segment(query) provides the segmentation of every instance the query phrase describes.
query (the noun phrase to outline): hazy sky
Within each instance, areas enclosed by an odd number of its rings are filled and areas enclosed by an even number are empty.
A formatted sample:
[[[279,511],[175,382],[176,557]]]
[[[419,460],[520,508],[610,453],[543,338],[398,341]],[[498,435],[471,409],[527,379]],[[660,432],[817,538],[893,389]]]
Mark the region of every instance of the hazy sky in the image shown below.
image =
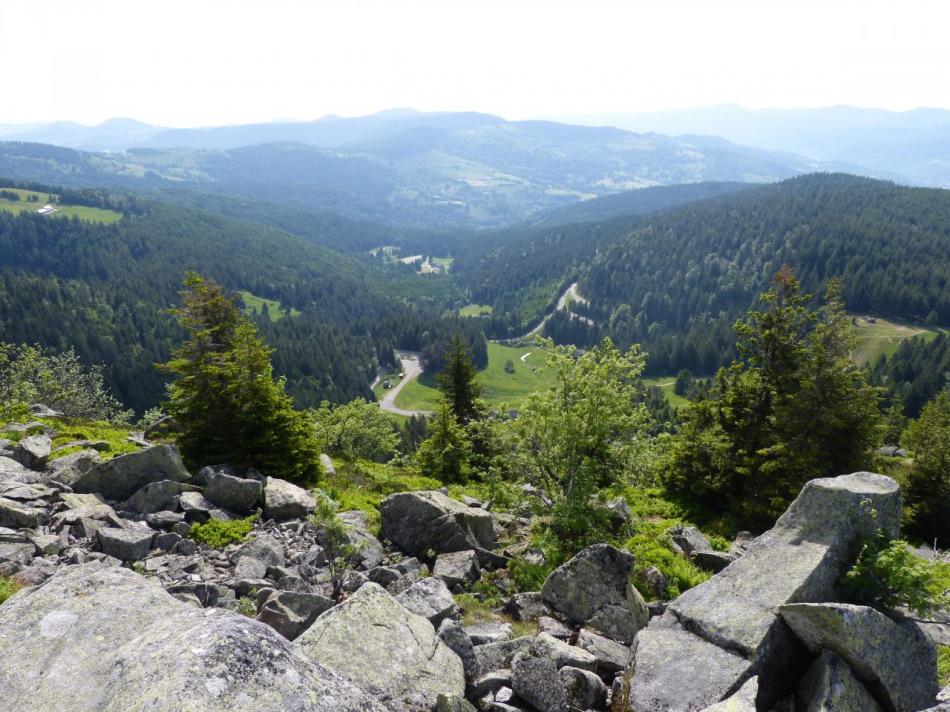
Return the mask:
[[[173,126],[237,123],[282,118],[311,119],[330,113],[353,116],[402,105],[429,110],[480,110],[513,118],[588,113],[648,111],[735,102],[751,107],[803,107],[848,104],[896,109],[930,106],[950,108],[950,1],[929,0],[387,0],[0,0],[0,62],[6,77],[0,108],[0,123],[69,119],[91,124],[118,115]]]

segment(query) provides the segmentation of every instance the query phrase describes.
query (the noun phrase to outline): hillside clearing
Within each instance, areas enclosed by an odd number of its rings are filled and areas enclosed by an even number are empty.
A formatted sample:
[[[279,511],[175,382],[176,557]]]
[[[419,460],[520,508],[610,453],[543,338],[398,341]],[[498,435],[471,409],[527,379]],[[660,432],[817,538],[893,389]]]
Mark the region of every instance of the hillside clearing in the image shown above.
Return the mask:
[[[19,195],[19,201],[0,196],[0,209],[17,214],[26,212],[36,214],[47,205],[52,205],[54,211],[44,214],[47,218],[77,218],[88,221],[108,224],[118,222],[123,218],[122,214],[115,211],[92,207],[79,205],[59,204],[54,201],[56,197],[44,192],[4,187],[0,187],[0,191]],[[36,198],[31,200],[31,196]]]
[[[268,315],[271,321],[277,321],[287,315],[280,302],[255,295],[248,291],[244,290],[238,290],[237,293],[239,295],[244,306],[243,310],[246,314],[255,316],[264,311],[266,305]],[[290,311],[290,316],[295,317],[301,313],[297,310],[292,308]]]
[[[852,355],[855,363],[861,366],[875,363],[881,355],[892,356],[903,340],[920,336],[929,341],[936,336],[937,331],[930,328],[872,317],[856,316],[854,318],[860,344]]]

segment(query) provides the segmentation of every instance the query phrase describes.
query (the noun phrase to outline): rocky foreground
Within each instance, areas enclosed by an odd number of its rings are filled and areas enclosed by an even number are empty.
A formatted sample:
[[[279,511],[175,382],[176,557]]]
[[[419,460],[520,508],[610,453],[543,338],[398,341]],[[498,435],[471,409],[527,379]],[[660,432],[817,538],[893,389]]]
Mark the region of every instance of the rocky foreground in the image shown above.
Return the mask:
[[[494,514],[480,502],[460,503],[437,491],[394,494],[381,504],[382,542],[370,532],[363,512],[340,512],[356,552],[339,601],[334,596],[324,531],[307,518],[317,504],[312,493],[275,478],[213,466],[189,474],[173,446],[158,445],[102,463],[94,447],[52,460],[48,436],[38,435],[13,443],[0,441],[0,571],[27,586],[0,606],[0,710],[147,712],[242,710],[259,712],[518,711],[806,710],[836,712],[950,710],[937,700],[935,645],[915,622],[838,601],[834,584],[853,563],[858,544],[881,529],[897,535],[901,505],[899,487],[888,478],[866,472],[810,481],[773,529],[729,555],[712,552],[695,530],[678,531],[673,539],[689,554],[707,559],[720,573],[666,605],[646,602],[628,582],[636,564],[631,554],[604,544],[589,547],[550,575],[539,592],[513,594],[506,607],[516,620],[536,622],[536,635],[515,637],[509,623],[463,626],[452,593],[466,590],[487,571],[508,562],[495,543],[512,518]],[[218,551],[187,537],[192,524],[253,514],[261,514],[249,539]]]

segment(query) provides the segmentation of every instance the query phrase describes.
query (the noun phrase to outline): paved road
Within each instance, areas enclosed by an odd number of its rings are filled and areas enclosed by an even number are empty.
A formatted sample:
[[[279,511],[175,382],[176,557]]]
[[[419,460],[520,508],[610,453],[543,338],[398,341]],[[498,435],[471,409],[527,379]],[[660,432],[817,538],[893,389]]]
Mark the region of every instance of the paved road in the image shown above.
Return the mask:
[[[417,357],[400,358],[404,375],[400,382],[387,392],[379,404],[382,410],[407,417],[420,415],[427,416],[433,414],[428,411],[405,410],[395,406],[395,400],[398,394],[406,384],[414,378],[418,377],[422,372],[421,365]]]
[[[578,292],[578,282],[573,282],[558,299],[555,311],[561,311],[567,308],[569,298],[581,304],[586,305],[588,300],[581,296]],[[544,316],[540,323],[524,335],[510,339],[505,340],[502,342],[515,342],[529,339],[541,332],[544,326],[551,317],[549,314]],[[571,318],[579,319],[591,325],[595,323],[590,319],[583,316],[571,313]]]

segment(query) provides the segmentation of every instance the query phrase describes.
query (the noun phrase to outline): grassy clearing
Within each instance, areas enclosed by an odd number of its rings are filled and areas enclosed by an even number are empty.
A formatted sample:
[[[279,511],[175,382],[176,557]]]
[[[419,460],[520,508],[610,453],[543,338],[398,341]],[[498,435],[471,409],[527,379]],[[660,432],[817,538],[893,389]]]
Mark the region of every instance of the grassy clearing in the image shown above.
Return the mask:
[[[70,218],[77,218],[91,222],[106,223],[115,223],[122,219],[122,214],[111,210],[77,205],[54,204],[49,193],[12,188],[0,187],[1,190],[18,194],[21,199],[17,201],[0,198],[0,209],[15,213],[28,212],[35,213],[46,204],[53,203],[56,211],[46,216],[52,218],[61,217]],[[39,199],[31,202],[28,198],[33,194]]]
[[[512,626],[515,637],[533,636],[537,634],[537,622],[523,622],[515,621],[500,611],[490,603],[480,600],[471,594],[458,594],[454,597],[462,612],[462,622],[464,626],[475,625],[485,623],[507,623]]]
[[[128,441],[129,433],[128,427],[118,426],[110,423],[68,419],[59,419],[41,418],[35,420],[54,429],[57,433],[52,443],[53,451],[51,458],[58,458],[86,448],[80,445],[63,447],[73,442],[86,441],[101,443],[98,448],[101,459],[105,461],[117,456],[139,451],[140,447]],[[32,431],[25,432],[3,432],[3,437],[17,442],[24,437],[37,433]],[[4,430],[6,422],[0,425],[0,433]]]
[[[271,321],[278,321],[286,315],[279,301],[264,298],[253,294],[245,290],[238,290],[237,294],[240,296],[244,306],[245,313],[251,315],[256,315],[263,312],[265,305],[267,308],[268,314]],[[301,313],[297,310],[292,308],[290,311],[290,316],[295,317]]]
[[[648,386],[656,386],[661,389],[670,405],[676,408],[681,408],[686,406],[690,402],[685,397],[678,395],[674,392],[675,376],[662,376],[660,377],[643,379],[644,384]]]
[[[860,343],[853,355],[854,361],[859,365],[872,364],[882,355],[890,356],[894,354],[902,341],[917,336],[921,336],[928,341],[936,336],[937,331],[929,328],[877,318],[855,317],[855,323]]]
[[[553,375],[546,365],[546,354],[535,347],[513,347],[489,341],[488,348],[489,361],[487,368],[479,373],[477,379],[482,388],[483,397],[489,406],[498,408],[504,406],[517,407],[533,394],[548,389],[553,383]],[[395,400],[397,406],[404,409],[433,411],[438,402],[440,395],[432,379],[424,374],[422,378],[413,380],[404,387]],[[505,367],[510,360],[513,373],[506,372]]]
[[[459,310],[459,316],[464,317],[471,317],[490,316],[493,311],[493,307],[489,305],[473,304],[469,304]]]

